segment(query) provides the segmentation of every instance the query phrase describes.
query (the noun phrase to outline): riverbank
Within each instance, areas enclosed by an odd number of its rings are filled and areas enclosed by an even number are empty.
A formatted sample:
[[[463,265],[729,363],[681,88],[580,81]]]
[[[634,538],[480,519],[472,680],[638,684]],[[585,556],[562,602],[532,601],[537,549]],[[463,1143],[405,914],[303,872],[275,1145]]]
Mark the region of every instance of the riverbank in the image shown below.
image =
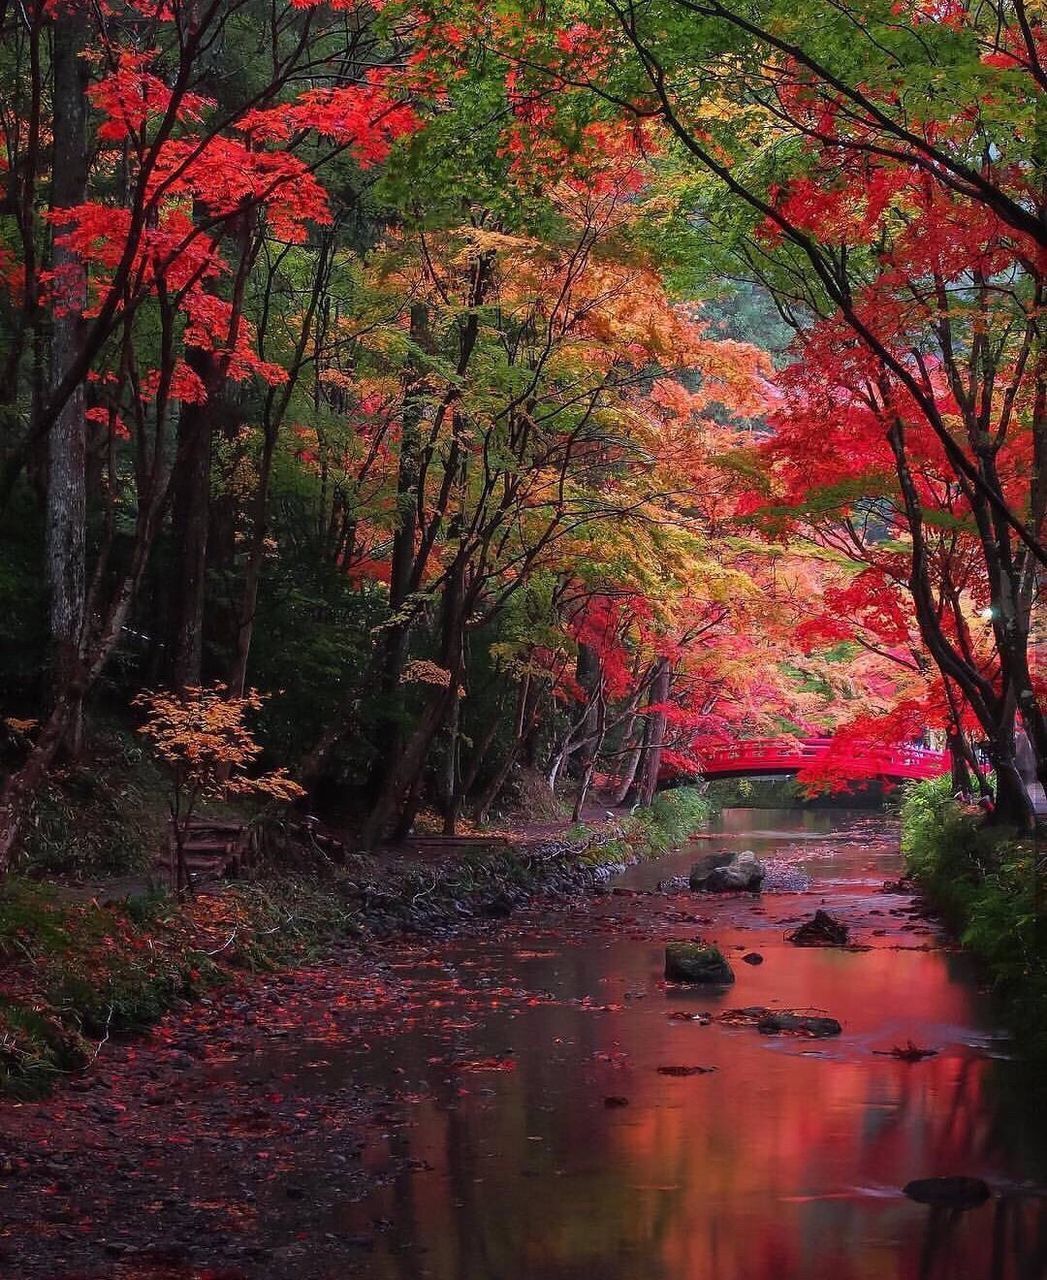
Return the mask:
[[[1042,863],[1047,849],[1043,835],[1023,837],[1014,832],[986,826],[983,815],[973,807],[959,805],[953,800],[948,777],[910,787],[901,808],[901,845],[907,871],[967,950],[976,956],[1000,1001],[1002,1012],[1023,1054],[1041,1060],[1047,1057],[1047,869]]]
[[[684,788],[659,795],[651,809],[569,828],[538,841],[492,843],[464,856],[426,861],[374,856],[349,857],[341,867],[308,859],[306,849],[294,849],[278,864],[265,865],[250,883],[210,885],[193,899],[180,901],[158,887],[120,895],[120,881],[99,881],[87,887],[10,877],[0,889],[0,956],[5,972],[0,998],[0,1094],[38,1096],[60,1080],[89,1071],[109,1039],[144,1031],[166,1012],[250,981],[252,974],[277,971],[345,945],[398,934],[436,935],[474,918],[507,916],[537,895],[581,893],[642,858],[663,852],[698,828],[710,815],[710,806],[695,790]]]

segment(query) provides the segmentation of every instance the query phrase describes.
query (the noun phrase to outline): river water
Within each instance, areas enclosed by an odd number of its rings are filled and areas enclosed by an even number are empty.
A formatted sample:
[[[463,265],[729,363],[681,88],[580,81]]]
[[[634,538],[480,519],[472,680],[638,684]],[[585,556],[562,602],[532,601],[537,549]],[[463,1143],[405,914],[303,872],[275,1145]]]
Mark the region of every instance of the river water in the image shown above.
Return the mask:
[[[374,1166],[406,1153],[408,1170],[357,1205],[337,1206],[326,1225],[334,1232],[360,1231],[369,1251],[354,1270],[377,1280],[926,1280],[1040,1280],[1047,1275],[1047,1226],[1038,1189],[1046,1171],[1043,1133],[1021,1102],[1022,1079],[968,963],[914,909],[911,896],[882,891],[900,869],[896,830],[883,820],[847,813],[736,810],[725,813],[717,835],[630,871],[601,899],[540,912],[439,949],[431,957],[435,1007],[395,1041],[371,1047],[366,1069],[399,1076],[412,1103],[411,1119],[367,1153]],[[656,891],[660,880],[686,873],[699,853],[746,847],[775,861],[775,877],[788,891],[725,898]],[[738,981],[724,992],[667,987],[661,976],[664,941],[699,936],[717,941],[733,961]],[[771,1036],[715,1020],[727,1008],[752,1005],[826,1011],[844,1024],[842,1037],[819,1041]],[[970,1213],[933,1212],[899,1193],[909,1179],[952,1174],[978,1175],[993,1185],[994,1200]],[[861,951],[795,949],[782,935],[821,905],[847,921]],[[498,993],[481,1014],[444,992],[448,975]],[[913,1064],[886,1055],[910,1041],[938,1055]],[[690,1076],[665,1074],[659,1067],[713,1068]],[[757,967],[739,961],[750,950],[764,957]]]
[[[0,1108],[0,1278],[18,1280],[1043,1280],[1047,1277],[1047,1136],[1022,1064],[1014,1059],[972,968],[905,893],[883,892],[900,871],[896,827],[868,814],[735,811],[693,845],[628,871],[602,895],[539,903],[507,920],[476,922],[451,939],[390,940],[235,985],[166,1018],[145,1041],[100,1046],[100,1063],[51,1098]],[[773,887],[761,895],[712,896],[658,887],[706,852],[749,848],[771,861]],[[725,990],[673,988],[662,980],[664,943],[699,936],[716,941],[732,960],[737,982]],[[719,1016],[739,1006],[823,1011],[843,1023],[843,1035],[827,1041],[768,1036]],[[967,1212],[932,1211],[901,1194],[909,1180],[944,1175],[980,1176],[993,1188],[990,1203]],[[821,905],[846,921],[860,950],[795,949],[783,936]],[[911,1041],[937,1055],[911,1063],[889,1055]]]

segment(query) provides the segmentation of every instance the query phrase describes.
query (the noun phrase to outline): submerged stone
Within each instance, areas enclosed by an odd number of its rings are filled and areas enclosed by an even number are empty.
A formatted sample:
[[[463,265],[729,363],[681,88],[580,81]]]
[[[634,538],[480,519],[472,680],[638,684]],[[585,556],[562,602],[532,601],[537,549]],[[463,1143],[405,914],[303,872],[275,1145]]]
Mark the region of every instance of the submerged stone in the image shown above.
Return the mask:
[[[665,947],[665,977],[669,982],[720,984],[734,983],[735,976],[727,960],[716,946],[694,942],[672,942]]]
[[[827,1016],[798,1014],[788,1011],[768,1011],[756,1024],[759,1032],[766,1035],[793,1034],[821,1038],[835,1036],[842,1033],[842,1027],[838,1020]]]
[[[983,1204],[991,1197],[991,1189],[981,1178],[968,1176],[945,1176],[912,1180],[904,1186],[903,1194],[921,1204],[967,1211]]]

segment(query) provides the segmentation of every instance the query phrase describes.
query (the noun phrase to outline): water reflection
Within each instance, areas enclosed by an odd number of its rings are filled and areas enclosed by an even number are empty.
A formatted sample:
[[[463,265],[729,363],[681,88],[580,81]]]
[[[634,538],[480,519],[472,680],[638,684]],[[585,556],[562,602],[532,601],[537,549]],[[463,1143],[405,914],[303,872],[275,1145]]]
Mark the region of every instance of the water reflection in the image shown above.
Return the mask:
[[[551,994],[553,1001],[498,1011],[459,1036],[458,1046],[481,1060],[511,1053],[515,1071],[464,1075],[449,1070],[426,1027],[396,1046],[396,1070],[416,1085],[418,1100],[409,1124],[389,1137],[409,1155],[414,1171],[362,1205],[347,1207],[331,1227],[344,1232],[382,1226],[363,1272],[369,1276],[458,1280],[1042,1280],[1047,1274],[1047,1223],[1041,1198],[1012,1189],[1037,1173],[994,1107],[988,1079],[1008,1067],[985,1056],[992,1029],[963,964],[929,945],[934,937],[909,912],[909,900],[877,891],[897,870],[896,851],[881,827],[853,823],[841,831],[841,815],[776,813],[761,833],[761,815],[726,816],[724,838],[802,862],[813,878],[811,893],[698,903],[690,895],[622,897],[510,928],[497,938],[452,948],[452,958]],[[738,982],[726,997],[666,990],[659,980],[662,947],[698,909],[727,953],[755,947],[766,957],[759,969],[737,964]],[[725,1003],[826,1009],[846,1024],[840,1041],[810,1042],[762,1037],[751,1029],[671,1019],[673,1009],[718,1011]],[[843,912],[875,949],[861,953],[795,950],[782,941],[788,921],[824,902]],[[1002,1191],[986,1207],[961,1214],[927,1209],[904,1198],[897,1190],[912,1178],[957,1173],[983,1177]],[[687,867],[694,850],[631,873],[629,884],[642,889]],[[914,1065],[872,1053],[909,1039],[939,1049],[938,1056]],[[713,1067],[713,1073],[678,1078],[657,1072],[662,1065]],[[606,1107],[608,1096],[628,1098],[628,1106]]]
[[[1041,1280],[1047,1273],[1047,1207],[1042,1193],[1011,1192],[1005,1191],[999,1194],[992,1207],[991,1253],[987,1280]],[[963,1271],[970,1242],[963,1211],[932,1206],[928,1211],[921,1255],[919,1280],[949,1280]]]

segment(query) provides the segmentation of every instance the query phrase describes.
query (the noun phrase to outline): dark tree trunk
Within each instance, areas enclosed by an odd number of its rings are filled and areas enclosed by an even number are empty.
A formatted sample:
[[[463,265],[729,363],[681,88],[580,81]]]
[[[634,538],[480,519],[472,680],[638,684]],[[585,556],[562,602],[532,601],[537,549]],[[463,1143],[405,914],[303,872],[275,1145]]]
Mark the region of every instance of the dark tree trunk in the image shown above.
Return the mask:
[[[79,699],[68,705],[80,666],[85,604],[86,478],[85,400],[82,382],[66,401],[49,432],[47,458],[46,544],[52,654],[51,705],[66,704],[62,744],[74,752],[79,748],[83,706]],[[85,199],[87,176],[86,113],[87,66],[82,56],[86,46],[86,25],[81,15],[71,9],[54,20],[53,49],[54,142],[53,147],[53,207],[58,210],[78,205]],[[50,385],[58,388],[79,355],[82,336],[82,310],[86,303],[86,275],[79,259],[56,242],[51,262],[60,282],[63,305],[54,312],[51,342]]]
[[[583,776],[589,771],[597,745],[601,697],[600,688],[603,676],[602,666],[599,655],[593,647],[580,642],[576,666],[576,680],[587,696],[587,706],[583,722],[576,733],[577,745],[573,747],[569,754],[576,758],[575,763]]]
[[[449,739],[445,771],[443,805],[443,834],[450,836],[455,835],[461,796],[459,784],[459,764],[461,700],[456,698],[451,708],[449,730]]]
[[[606,732],[606,700],[601,671],[600,684],[596,697],[596,718],[592,730],[591,741],[586,753],[581,781],[573,810],[572,821],[576,823],[581,820],[585,804],[592,781],[597,758],[602,747]]]
[[[996,780],[995,803],[991,817],[994,824],[1025,829],[1031,826],[1034,817],[1026,788],[1017,764],[1014,725],[1014,715],[1003,716],[994,739],[990,744],[990,756]]]
[[[528,672],[522,681],[517,700],[514,737],[509,749],[501,763],[477,801],[476,812],[482,821],[486,819],[491,808],[503,789],[521,752],[525,751],[533,732],[536,705],[538,700],[534,692],[535,684]],[[478,769],[473,771],[473,782]]]
[[[952,731],[948,736],[947,749],[949,753],[951,772],[951,787],[954,795],[969,795],[971,788],[971,779],[967,764],[966,755],[963,748],[962,735],[956,731]]]
[[[385,631],[379,656],[379,686],[384,704],[377,740],[378,744],[371,779],[372,792],[380,793],[403,750],[404,736],[399,709],[402,698],[400,682],[409,649],[411,624],[404,615],[414,573],[418,527],[418,510],[422,452],[422,422],[424,407],[425,371],[416,364],[409,368],[405,385],[401,438],[397,478],[397,526],[394,533],[390,570],[389,605],[391,624]],[[428,330],[428,308],[421,302],[411,307],[410,330],[412,341],[422,350],[432,344]]]
[[[210,511],[210,493],[213,438],[213,399],[216,381],[213,358],[206,352],[196,349],[187,353],[187,362],[201,378],[208,391],[207,400],[200,404],[184,404],[179,418],[175,482],[172,513],[172,526],[176,551],[176,568],[171,640],[172,663],[171,678],[175,688],[180,689],[201,684],[202,674],[203,634]]]
[[[265,544],[268,525],[268,498],[277,433],[274,429],[268,429],[265,438],[253,506],[251,538],[241,598],[237,615],[233,654],[231,660],[228,681],[230,696],[242,698],[246,685],[247,671],[264,560]]]
[[[417,812],[428,753],[436,736],[447,723],[461,690],[466,604],[464,592],[464,564],[460,561],[449,568],[442,603],[440,663],[449,676],[447,686],[435,686],[411,733],[398,749],[385,773],[382,785],[361,834],[364,847],[371,847],[387,838],[402,839],[409,833]]]
[[[632,789],[643,752],[644,734],[643,728],[638,729],[637,723],[638,717],[633,714],[623,738],[623,746],[628,743],[625,766],[619,777],[614,797],[614,805],[619,806],[624,804]]]
[[[371,848],[385,840],[390,833],[394,837],[408,835],[413,815],[407,816],[407,812],[412,806],[432,741],[445,723],[457,692],[450,689],[435,688],[394,763],[361,831],[361,843],[364,848]]]
[[[664,710],[655,710],[649,714],[649,732],[643,755],[642,769],[637,790],[637,802],[643,807],[649,806],[653,801],[658,786],[667,720]],[[657,661],[650,697],[650,706],[657,707],[666,704],[670,695],[672,673],[668,658],[661,657]]]

